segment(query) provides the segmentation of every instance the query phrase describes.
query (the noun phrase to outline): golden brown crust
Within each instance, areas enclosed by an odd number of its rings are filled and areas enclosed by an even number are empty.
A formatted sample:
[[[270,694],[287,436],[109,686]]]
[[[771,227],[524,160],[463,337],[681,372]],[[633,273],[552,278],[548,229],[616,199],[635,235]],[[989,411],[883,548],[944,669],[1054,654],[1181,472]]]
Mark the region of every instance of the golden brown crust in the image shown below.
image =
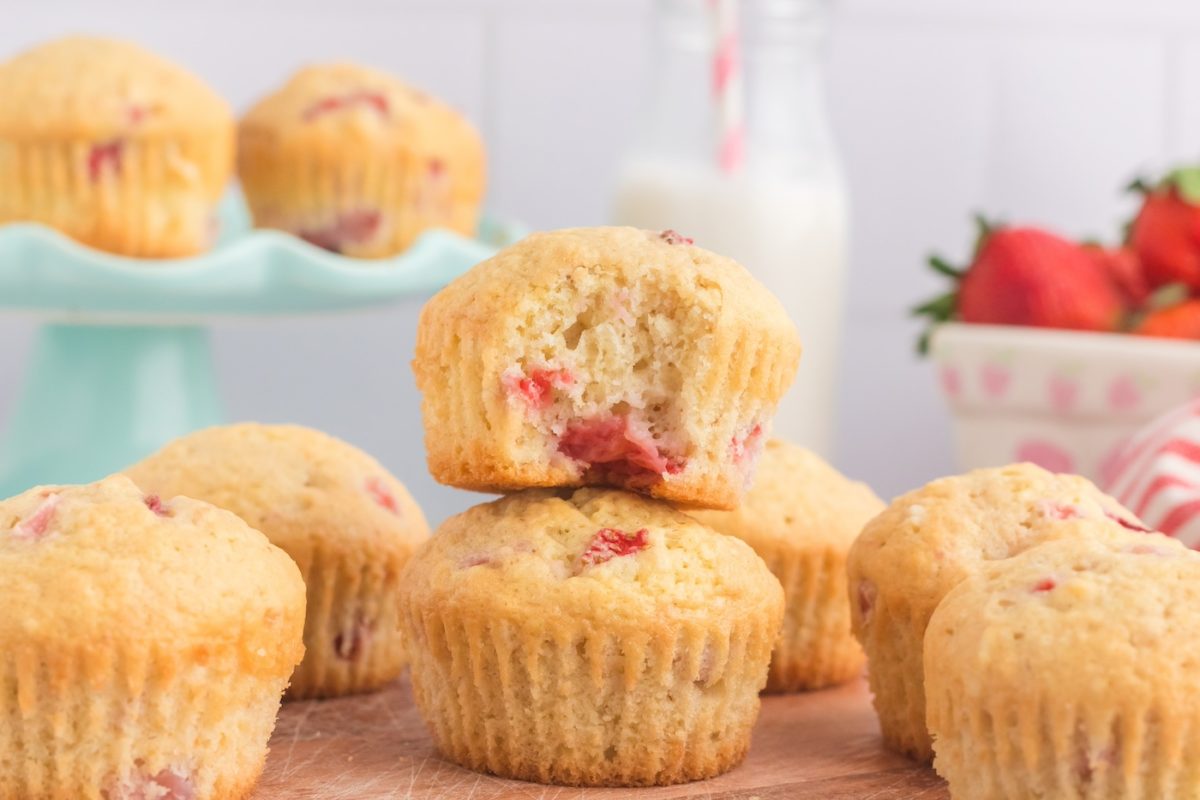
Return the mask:
[[[552,464],[543,469],[535,465],[506,463],[498,461],[483,465],[460,462],[443,452],[428,449],[428,463],[430,471],[439,482],[456,488],[490,494],[503,494],[529,489],[578,488],[587,484],[578,477],[576,471]],[[702,477],[686,483],[670,481],[653,484],[640,490],[648,496],[671,503],[682,508],[730,510],[737,507],[741,494],[730,481],[717,477]]]
[[[1012,797],[1014,785],[1029,797],[1194,797],[1200,792],[1196,766],[1200,751],[1194,732],[1200,721],[1200,681],[1195,668],[1200,637],[1200,555],[1161,535],[1131,534],[1115,541],[1099,530],[1092,539],[1064,540],[1039,545],[1013,558],[987,564],[948,593],[931,618],[925,645],[929,727],[935,737],[936,769],[949,780],[952,794],[988,800]]]
[[[84,487],[40,487],[0,503],[0,603],[8,612],[0,616],[0,797],[69,797],[91,800],[126,796],[168,772],[189,784],[197,800],[245,795],[262,767],[280,696],[303,653],[304,587],[294,562],[233,514],[188,498],[150,499],[123,475]]]
[[[398,633],[394,598],[403,566],[429,532],[422,512],[403,485],[371,456],[329,435],[300,426],[245,423],[205,429],[176,440],[126,471],[143,489],[168,497],[185,494],[235,512],[295,559],[307,586],[308,614],[305,623],[306,658],[293,676],[288,698],[329,697],[374,690],[398,676],[404,666],[404,647]]]
[[[923,761],[932,758],[932,747],[925,725],[924,669],[921,654],[928,620],[946,593],[989,561],[1008,558],[1040,543],[1058,539],[1090,538],[1101,535],[1119,538],[1130,532],[1116,520],[1140,526],[1135,516],[1082,477],[1053,474],[1031,464],[1016,464],[938,480],[897,499],[881,514],[869,522],[852,547],[847,567],[853,629],[870,661],[869,676],[885,742],[891,748]]]
[[[300,660],[299,642],[288,642],[303,618],[303,593],[295,565],[285,554],[232,514],[185,497],[166,504],[164,517],[147,507],[142,491],[121,475],[94,484],[76,487],[39,487],[0,503],[0,588],[9,604],[23,613],[0,615],[0,640],[28,642],[37,646],[102,646],[111,642],[134,646],[146,641],[170,642],[182,654],[194,646],[235,649],[247,669],[257,663],[266,674],[276,672],[282,664]],[[38,537],[23,536],[18,532],[41,514],[46,518],[47,532]],[[257,578],[248,585],[245,579],[246,564],[252,564]]]

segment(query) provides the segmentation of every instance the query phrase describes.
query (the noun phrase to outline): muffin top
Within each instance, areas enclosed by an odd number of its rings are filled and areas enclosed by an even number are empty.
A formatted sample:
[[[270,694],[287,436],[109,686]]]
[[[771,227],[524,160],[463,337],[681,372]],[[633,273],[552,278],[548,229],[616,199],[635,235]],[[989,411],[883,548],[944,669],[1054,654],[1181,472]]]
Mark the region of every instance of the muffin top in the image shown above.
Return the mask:
[[[915,617],[926,619],[947,591],[986,562],[1008,558],[1044,541],[1068,538],[1115,538],[1149,530],[1130,512],[1083,477],[1051,473],[1032,464],[1017,464],[1003,467],[976,470],[963,475],[940,479],[895,500],[884,512],[870,521],[852,547],[849,565],[852,592],[859,596],[853,607],[856,630],[878,591],[882,596],[884,586],[890,602],[909,607]]]
[[[989,564],[948,593],[935,612],[927,629],[925,653],[931,676],[943,672],[960,680],[965,690],[983,698],[1000,687],[1033,693],[1069,708],[1081,702],[1088,708],[1111,708],[1114,704],[1141,703],[1152,697],[1172,697],[1182,707],[1193,708],[1200,681],[1195,665],[1200,655],[1200,555],[1161,534],[1130,536],[1122,543],[1103,542],[1104,532],[1096,530],[1090,539],[1062,540],[1037,546],[1013,558]],[[1105,523],[1089,520],[1081,525],[1096,527]]]
[[[445,604],[467,612],[524,619],[552,614],[609,626],[643,627],[661,622],[734,620],[765,608],[778,617],[783,612],[782,587],[750,547],[739,540],[717,534],[670,506],[617,489],[581,489],[573,491],[527,490],[473,508],[446,521],[405,568],[402,593],[421,595],[423,602]]]
[[[620,292],[651,291],[687,299],[686,306],[658,308],[658,314],[703,317],[709,332],[719,326],[734,324],[770,332],[773,341],[785,352],[780,362],[789,369],[784,385],[789,384],[800,358],[800,342],[796,329],[778,300],[742,266],[731,259],[693,245],[692,240],[673,231],[653,232],[630,227],[591,227],[535,233],[482,262],[441,290],[422,310],[422,327],[441,319],[473,333],[500,332],[511,333],[512,322],[533,319],[548,300],[561,300],[572,294],[580,301],[603,289],[616,294],[606,313],[617,321],[629,315],[622,307]],[[603,320],[595,310],[579,323],[598,327]],[[420,373],[421,362],[437,360],[423,357],[418,340],[418,378],[435,379]],[[636,305],[636,298],[626,298],[625,305]],[[517,331],[535,337],[539,331]]]
[[[276,674],[289,671],[302,656],[301,634],[305,610],[305,588],[294,561],[233,514],[187,497],[164,500],[144,493],[125,476],[113,476],[88,486],[41,486],[0,502],[0,605],[0,649],[7,651],[23,643],[60,650],[73,646],[100,651],[107,647],[149,646],[199,658],[224,646],[237,649],[244,669]]]
[[[166,498],[181,495],[198,499],[232,511],[297,558],[318,547],[331,552],[343,547],[378,552],[409,551],[429,534],[423,514],[404,486],[368,454],[327,434],[301,426],[243,423],[209,428],[181,437],[125,471],[141,488]]]
[[[846,552],[866,522],[883,510],[884,504],[866,484],[849,480],[817,455],[806,449],[777,439],[767,441],[758,464],[754,483],[744,496],[739,507],[732,511],[694,511],[691,515],[721,533],[737,536],[757,548],[817,549]]]
[[[100,38],[70,37],[40,45],[0,64],[0,137],[7,139],[147,139],[163,136],[233,130],[233,116],[228,104],[197,77],[186,70],[134,44]]]
[[[425,152],[435,159],[439,153],[483,161],[483,144],[477,132],[466,119],[443,102],[382,71],[346,62],[306,66],[294,74],[282,88],[258,101],[245,115],[238,126],[242,147],[256,150],[264,148],[286,154],[294,148],[302,148],[307,159],[326,157],[332,160],[355,157],[354,145],[391,146],[409,152]]]

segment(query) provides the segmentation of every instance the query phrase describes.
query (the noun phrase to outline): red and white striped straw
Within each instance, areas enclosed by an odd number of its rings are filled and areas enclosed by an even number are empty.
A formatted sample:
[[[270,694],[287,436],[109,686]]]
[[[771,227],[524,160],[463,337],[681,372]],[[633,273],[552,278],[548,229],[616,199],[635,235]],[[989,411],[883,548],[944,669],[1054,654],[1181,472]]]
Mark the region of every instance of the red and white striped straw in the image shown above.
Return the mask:
[[[729,175],[742,169],[745,153],[744,95],[738,19],[738,0],[709,0],[710,10],[714,25],[715,41],[713,64],[713,88],[718,111],[719,135],[717,156],[720,169]]]

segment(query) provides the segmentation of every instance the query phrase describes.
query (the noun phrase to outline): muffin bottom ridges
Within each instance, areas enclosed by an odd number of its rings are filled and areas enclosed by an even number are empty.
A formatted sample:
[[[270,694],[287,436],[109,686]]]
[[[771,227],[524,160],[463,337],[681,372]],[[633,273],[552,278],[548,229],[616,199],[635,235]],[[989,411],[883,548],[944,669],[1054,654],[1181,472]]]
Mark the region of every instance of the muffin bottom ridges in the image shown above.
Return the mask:
[[[1079,798],[1121,798],[1125,800],[1159,800],[1200,797],[1200,743],[1195,725],[1170,708],[1137,707],[1081,708],[1038,694],[1015,696],[1002,692],[982,700],[958,680],[930,698],[930,729],[937,731],[935,768],[949,783],[953,794],[978,800],[1001,800],[1014,797]]]
[[[870,628],[861,639],[868,658],[868,675],[874,706],[879,717],[883,742],[888,749],[925,763],[933,759],[932,743],[926,726],[926,703],[924,691],[923,648],[923,627],[919,638],[914,632],[914,621],[908,608],[893,608],[880,602],[874,610]]]
[[[254,676],[216,656],[208,664],[187,662],[167,654],[114,653],[101,647],[67,656],[60,650],[41,652],[29,647],[0,658],[0,799],[123,800],[142,797],[147,788],[177,782],[190,788],[197,800],[237,800],[249,794],[261,773],[285,680]]]
[[[305,658],[293,674],[286,695],[287,700],[328,698],[375,691],[399,677],[405,664],[405,653],[398,626],[395,596],[399,586],[398,572],[401,565],[319,550],[299,564],[307,590],[307,614],[304,634]]]
[[[485,622],[464,615],[458,618],[408,612],[416,637],[411,648],[413,692],[440,751],[450,760],[477,771],[533,782],[583,786],[647,786],[680,783],[712,777],[732,769],[744,758],[759,708],[758,698],[775,632],[765,624],[718,632],[695,627],[676,634],[665,630],[601,633],[576,625],[532,627],[501,620]]]

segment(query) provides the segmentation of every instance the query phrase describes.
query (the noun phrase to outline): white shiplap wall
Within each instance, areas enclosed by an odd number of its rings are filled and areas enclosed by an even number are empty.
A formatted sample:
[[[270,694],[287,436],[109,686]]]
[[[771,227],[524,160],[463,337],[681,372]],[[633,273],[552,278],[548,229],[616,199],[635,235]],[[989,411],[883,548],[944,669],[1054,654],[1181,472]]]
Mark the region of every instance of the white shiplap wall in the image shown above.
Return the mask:
[[[967,248],[969,211],[977,209],[1008,219],[1044,221],[1078,235],[1112,231],[1130,206],[1117,190],[1133,173],[1200,151],[1200,76],[1200,4],[1182,0],[840,0],[836,5],[830,52],[831,105],[851,180],[854,210],[853,266],[842,398],[839,464],[889,496],[952,468],[947,423],[928,368],[911,355],[915,326],[904,318],[904,308],[938,288],[920,265],[931,247],[959,257]],[[199,71],[241,109],[304,61],[349,57],[395,71],[455,102],[481,125],[491,149],[491,207],[538,227],[601,223],[606,217],[613,167],[629,135],[646,67],[650,0],[343,0],[340,4],[262,0],[163,3],[150,0],[47,0],[10,9],[0,33],[0,56],[50,37],[78,30],[135,38]],[[304,321],[222,324],[216,331],[217,355],[230,417],[297,421],[323,427],[375,452],[411,486],[436,520],[476,498],[435,486],[423,471],[417,399],[408,368],[417,303],[384,312]],[[30,321],[0,318],[0,420],[9,409],[33,326]]]

